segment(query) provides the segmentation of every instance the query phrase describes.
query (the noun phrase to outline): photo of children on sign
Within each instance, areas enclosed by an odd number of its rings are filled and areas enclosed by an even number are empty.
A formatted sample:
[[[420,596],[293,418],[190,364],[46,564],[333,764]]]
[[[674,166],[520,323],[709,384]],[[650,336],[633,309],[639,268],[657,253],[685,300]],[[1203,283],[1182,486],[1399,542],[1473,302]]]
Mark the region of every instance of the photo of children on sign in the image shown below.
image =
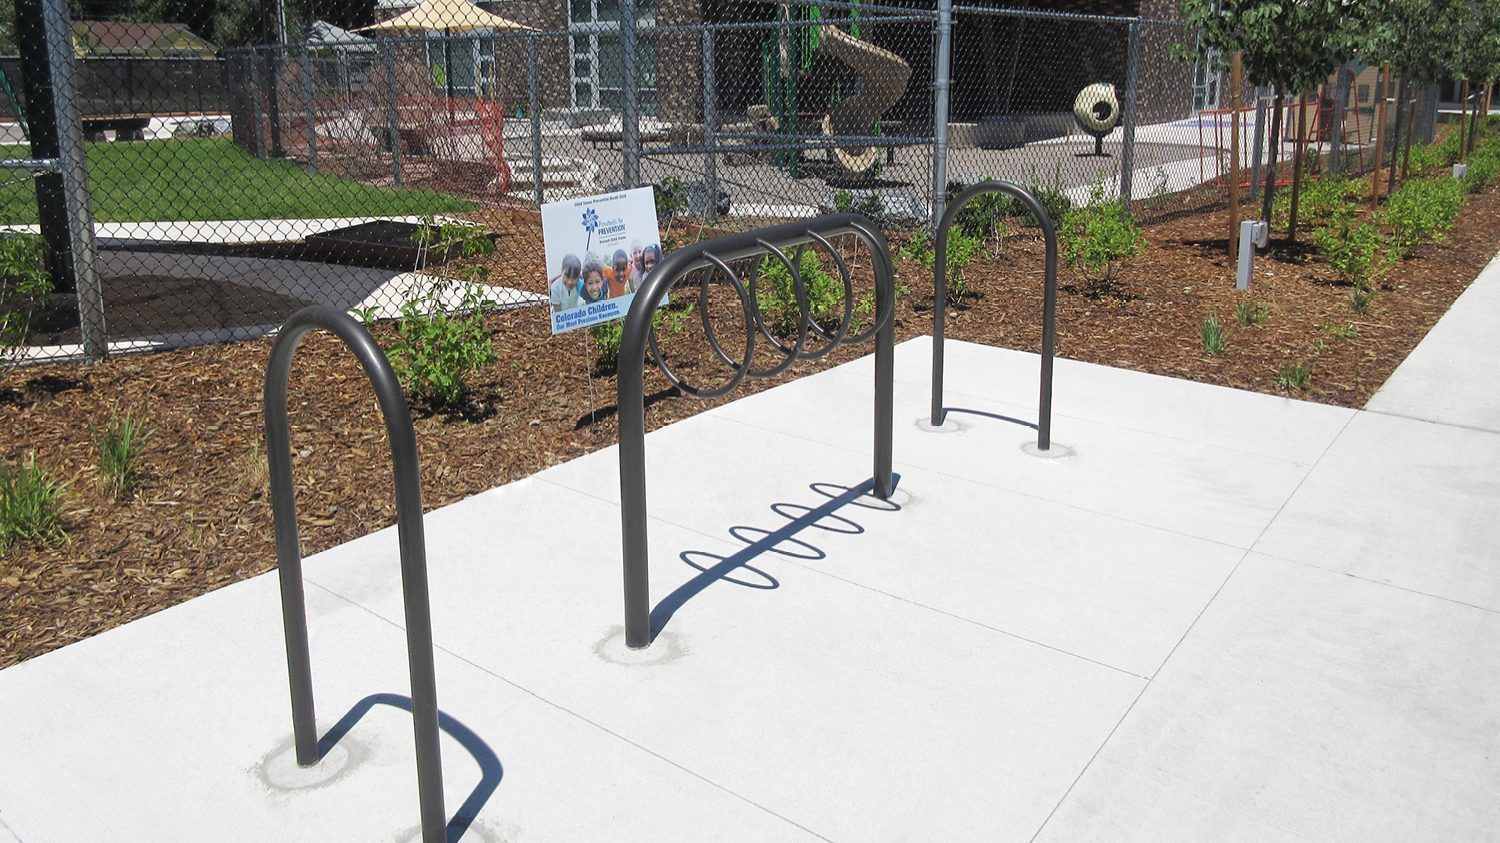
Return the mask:
[[[662,259],[652,187],[644,187],[597,196],[583,197],[541,205],[544,246],[553,335],[625,317],[641,281]]]

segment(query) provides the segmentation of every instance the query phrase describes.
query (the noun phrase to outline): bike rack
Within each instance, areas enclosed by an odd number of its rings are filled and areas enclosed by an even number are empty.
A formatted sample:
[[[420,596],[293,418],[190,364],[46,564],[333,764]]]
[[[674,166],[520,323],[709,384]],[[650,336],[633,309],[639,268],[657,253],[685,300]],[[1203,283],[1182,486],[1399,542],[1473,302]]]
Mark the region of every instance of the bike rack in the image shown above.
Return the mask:
[[[318,304],[295,313],[281,328],[270,354],[264,391],[265,424],[272,507],[288,665],[297,764],[308,768],[319,761],[300,549],[292,473],[287,405],[290,363],[302,338],[313,329],[324,329],[337,335],[358,359],[375,390],[391,446],[394,476],[422,832],[426,843],[446,840],[430,608],[426,569],[420,481],[415,435],[405,397],[383,351],[364,327],[346,312]]]
[[[696,398],[714,398],[731,392],[746,377],[765,378],[780,374],[798,360],[820,359],[838,346],[875,338],[875,380],[874,493],[883,500],[893,494],[892,450],[894,327],[894,275],[888,243],[873,222],[858,214],[835,214],[722,237],[676,250],[648,275],[635,295],[624,323],[617,384],[626,645],[635,650],[651,645],[645,464],[644,367],[648,346],[659,370],[676,388]],[[663,299],[690,271],[709,270],[699,279],[699,313],[707,339],[716,356],[734,371],[728,383],[708,390],[689,385],[673,374],[659,350],[652,317]],[[765,255],[780,261],[789,270],[802,321],[795,342],[785,345],[773,336],[756,303],[755,290],[759,264],[753,265],[748,287],[729,264]],[[806,289],[798,272],[802,250],[815,242],[830,252],[840,273],[844,294],[844,308],[837,330],[826,330],[812,320]],[[851,234],[863,242],[872,256],[876,286],[876,319],[867,332],[848,336],[856,305],[850,268],[828,238]],[[721,347],[708,316],[708,285],[721,274],[734,286],[743,308],[747,347],[737,362]],[[751,368],[757,333],[785,357],[780,363],[761,370]],[[804,350],[810,334],[818,335],[819,348]],[[797,248],[790,259],[784,249]]]
[[[1045,283],[1037,449],[1043,451],[1050,449],[1050,439],[1057,277],[1058,246],[1055,225],[1049,214],[1033,195],[1018,185],[1007,181],[991,180],[977,183],[963,190],[945,209],[935,234],[934,277],[935,293],[932,364],[931,423],[935,428],[943,424],[944,328],[946,309],[946,248],[949,232],[960,210],[972,198],[985,193],[1004,193],[1020,201],[1040,222],[1045,241]]]

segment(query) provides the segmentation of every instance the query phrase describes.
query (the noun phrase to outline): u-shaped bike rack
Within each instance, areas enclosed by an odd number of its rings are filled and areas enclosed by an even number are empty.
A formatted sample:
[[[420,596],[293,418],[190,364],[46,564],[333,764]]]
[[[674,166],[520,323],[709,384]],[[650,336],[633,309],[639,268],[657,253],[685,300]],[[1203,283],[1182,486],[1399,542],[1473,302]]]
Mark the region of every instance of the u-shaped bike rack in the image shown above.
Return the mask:
[[[645,648],[651,643],[645,462],[644,367],[648,346],[659,369],[674,386],[693,397],[710,398],[727,394],[746,377],[766,378],[781,373],[798,360],[820,359],[838,346],[875,338],[875,382],[874,493],[883,500],[893,494],[892,453],[894,322],[894,275],[888,243],[873,222],[858,214],[835,214],[705,241],[673,252],[641,283],[625,319],[618,370],[619,445],[626,643],[629,648]],[[683,382],[668,366],[658,347],[652,317],[665,296],[690,272],[706,269],[699,281],[699,313],[710,348],[734,372],[726,384],[713,388],[698,388]],[[776,340],[759,310],[755,294],[759,264],[753,265],[748,286],[730,264],[760,257],[774,258],[788,268],[802,321],[794,343]],[[825,329],[812,319],[806,287],[799,273],[801,251],[811,244],[821,245],[833,258],[841,275],[844,309],[836,330]],[[829,239],[846,235],[856,236],[870,252],[876,284],[876,315],[873,326],[861,333],[849,335],[856,308],[850,267]],[[738,361],[721,347],[707,311],[709,283],[722,276],[732,285],[742,304],[747,347]],[[784,358],[778,364],[758,370],[751,367],[758,333]],[[811,334],[817,347],[805,349]],[[792,258],[783,250],[796,247]]]
[[[975,184],[962,191],[945,209],[935,235],[934,278],[935,293],[932,359],[931,423],[935,428],[943,424],[944,328],[946,305],[947,243],[949,232],[963,206],[974,197],[988,193],[1006,194],[1020,201],[1039,221],[1045,238],[1045,283],[1037,449],[1044,451],[1050,449],[1050,439],[1057,277],[1058,246],[1055,224],[1045,209],[1031,193],[1011,182],[992,180]]]
[[[375,390],[391,446],[395,488],[422,833],[426,843],[446,840],[430,608],[427,583],[420,480],[415,436],[405,396],[382,350],[362,324],[341,310],[320,305],[299,310],[282,327],[271,351],[264,390],[265,430],[270,473],[270,487],[290,685],[296,758],[299,766],[312,766],[319,761],[300,549],[292,473],[287,406],[287,393],[291,360],[302,338],[313,329],[324,329],[337,335],[355,354]]]

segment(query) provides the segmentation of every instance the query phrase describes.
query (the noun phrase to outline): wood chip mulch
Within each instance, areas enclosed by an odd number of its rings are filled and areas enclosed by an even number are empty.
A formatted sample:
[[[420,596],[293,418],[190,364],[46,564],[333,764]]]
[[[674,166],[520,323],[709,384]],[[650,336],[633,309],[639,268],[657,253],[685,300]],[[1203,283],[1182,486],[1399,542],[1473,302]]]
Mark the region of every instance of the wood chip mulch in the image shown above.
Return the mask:
[[[0,457],[14,465],[30,454],[64,483],[67,542],[45,547],[17,544],[0,555],[0,667],[8,666],[275,567],[262,432],[261,390],[269,339],[112,359],[96,366],[61,364],[0,369]],[[1236,293],[1224,242],[1225,212],[1169,205],[1144,211],[1150,250],[1120,266],[1112,290],[1101,294],[1064,266],[1058,312],[1058,354],[1068,358],[1350,407],[1361,407],[1500,248],[1500,192],[1494,188],[1472,199],[1446,242],[1425,247],[1390,273],[1369,314],[1350,311],[1350,292],[1313,251],[1277,246],[1261,258],[1249,293]],[[425,507],[441,506],[615,442],[614,377],[596,369],[584,332],[551,338],[543,311],[526,309],[488,315],[500,360],[476,377],[466,418],[417,415]],[[393,523],[390,469],[380,417],[358,366],[336,341],[316,334],[303,341],[290,388],[295,472],[304,552],[313,553]],[[1042,244],[1033,230],[1008,236],[999,257],[979,261],[968,272],[970,295],[949,311],[948,336],[1008,348],[1039,351],[1042,302]],[[144,473],[136,494],[122,502],[102,493],[94,465],[93,433],[115,409],[145,409],[153,433],[143,450]],[[898,340],[930,333],[932,280],[917,264],[902,258],[897,273],[910,292],[898,303]],[[648,423],[653,429],[715,405],[675,394],[654,369],[647,377]],[[867,347],[841,348],[824,360],[799,365],[775,380],[748,382],[726,401],[868,353]],[[1210,313],[1228,328],[1227,349],[1219,356],[1204,355],[1198,328]],[[1270,319],[1250,328],[1235,325],[1234,305],[1248,297],[1269,307]],[[685,340],[665,353],[691,375],[705,369],[690,363],[702,346]],[[1288,393],[1277,380],[1288,364],[1310,368],[1308,387]],[[1351,325],[1355,336],[1335,337],[1333,329]]]

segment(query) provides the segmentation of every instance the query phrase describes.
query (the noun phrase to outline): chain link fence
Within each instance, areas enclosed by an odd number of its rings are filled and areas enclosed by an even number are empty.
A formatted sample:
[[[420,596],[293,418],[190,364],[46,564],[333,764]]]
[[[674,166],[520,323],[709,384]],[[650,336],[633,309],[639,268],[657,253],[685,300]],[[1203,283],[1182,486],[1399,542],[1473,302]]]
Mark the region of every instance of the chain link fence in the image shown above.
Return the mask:
[[[282,17],[226,23],[196,3],[116,4],[115,21],[72,20],[66,86],[33,43],[51,0],[21,0],[14,40],[22,55],[0,58],[2,159],[31,159],[32,141],[57,142],[38,121],[76,119],[88,157],[81,198],[92,215],[91,241],[50,257],[62,293],[45,301],[0,300],[5,309],[29,308],[32,333],[11,357],[46,359],[99,353],[90,326],[117,352],[261,337],[306,303],[324,303],[386,319],[436,287],[455,304],[479,287],[490,308],[524,307],[546,302],[539,204],[634,185],[656,185],[665,248],[698,237],[836,210],[864,211],[889,228],[919,229],[957,186],[986,178],[1012,179],[1068,204],[1122,196],[1145,203],[1189,192],[1221,202],[1227,182],[1233,100],[1239,101],[1245,187],[1269,150],[1267,94],[1244,88],[1234,98],[1219,67],[1174,59],[1173,45],[1193,46],[1193,34],[1171,20],[960,4],[948,15],[927,4],[822,1],[788,4],[717,0],[541,0],[473,5],[464,0],[363,4],[292,4]],[[1394,96],[1366,70],[1355,69],[1304,106],[1286,102],[1277,156],[1286,161],[1301,136],[1322,168],[1371,167],[1377,101]],[[59,183],[40,190],[23,166],[0,182],[0,224],[13,232],[61,232]],[[477,224],[497,246],[484,281],[449,271],[456,252],[432,241],[444,221]],[[96,286],[103,310],[78,318],[90,299],[82,283]],[[27,101],[28,90],[51,98],[45,109]],[[1429,135],[1434,112],[1417,121]]]

